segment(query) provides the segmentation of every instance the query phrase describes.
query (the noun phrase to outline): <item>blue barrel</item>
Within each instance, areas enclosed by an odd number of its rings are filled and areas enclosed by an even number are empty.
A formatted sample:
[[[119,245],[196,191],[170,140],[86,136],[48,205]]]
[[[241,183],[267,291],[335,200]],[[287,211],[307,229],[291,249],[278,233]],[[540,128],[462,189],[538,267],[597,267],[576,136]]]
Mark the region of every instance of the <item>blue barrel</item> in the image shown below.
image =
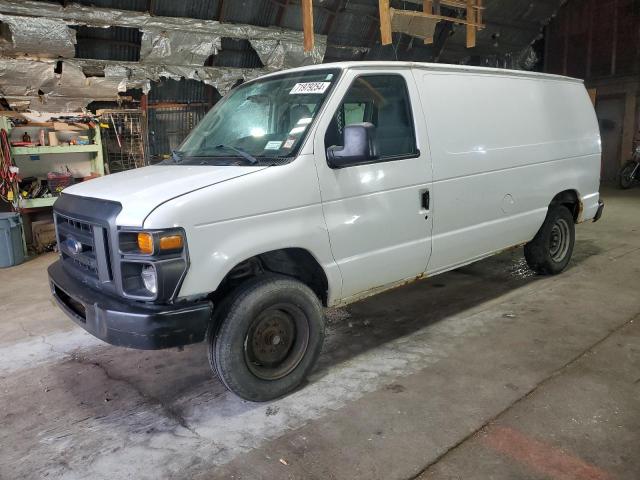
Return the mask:
[[[21,216],[17,213],[8,213],[2,212],[0,215],[0,268],[9,267],[23,263],[25,255],[23,246],[22,223]]]

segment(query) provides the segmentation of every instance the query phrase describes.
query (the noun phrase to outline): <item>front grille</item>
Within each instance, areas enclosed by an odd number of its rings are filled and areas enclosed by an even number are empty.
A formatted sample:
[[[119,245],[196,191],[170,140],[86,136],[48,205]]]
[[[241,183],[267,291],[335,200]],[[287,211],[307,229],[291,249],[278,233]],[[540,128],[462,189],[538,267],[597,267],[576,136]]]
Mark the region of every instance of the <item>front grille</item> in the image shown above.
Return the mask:
[[[111,273],[107,267],[104,272],[100,272],[100,264],[109,266],[107,236],[104,228],[99,225],[65,216],[57,213],[56,218],[56,224],[59,248],[63,262],[95,278],[110,279]]]

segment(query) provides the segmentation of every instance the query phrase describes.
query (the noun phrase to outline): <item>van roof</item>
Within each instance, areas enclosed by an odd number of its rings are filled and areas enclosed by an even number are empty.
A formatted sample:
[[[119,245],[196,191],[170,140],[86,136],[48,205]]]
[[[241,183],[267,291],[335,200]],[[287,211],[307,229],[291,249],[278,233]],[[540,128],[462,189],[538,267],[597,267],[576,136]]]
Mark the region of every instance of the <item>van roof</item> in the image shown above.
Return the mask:
[[[565,76],[535,72],[484,67],[435,63],[396,61],[350,61],[344,62],[326,63],[294,68],[286,71],[300,71],[333,68],[348,69],[380,68],[391,69],[400,69],[405,68],[420,69],[437,72],[465,73],[470,74],[478,73],[506,77],[525,77],[530,78],[583,83],[584,80]],[[279,71],[268,75],[283,73],[283,71]]]

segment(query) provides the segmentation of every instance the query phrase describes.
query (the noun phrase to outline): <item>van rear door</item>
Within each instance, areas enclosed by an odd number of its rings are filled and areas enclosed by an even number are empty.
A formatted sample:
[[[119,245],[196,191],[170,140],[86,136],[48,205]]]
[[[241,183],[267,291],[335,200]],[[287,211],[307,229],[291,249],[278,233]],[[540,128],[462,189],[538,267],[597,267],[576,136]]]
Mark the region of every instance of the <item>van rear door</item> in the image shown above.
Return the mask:
[[[318,125],[314,146],[324,213],[328,228],[332,252],[343,276],[342,299],[424,273],[431,251],[430,185],[432,177],[428,146],[426,142],[424,121],[414,79],[409,69],[354,69],[345,72]],[[364,122],[375,125],[375,142],[379,155],[365,164],[346,165],[341,168],[331,168],[327,162],[326,151],[327,147],[344,145],[344,126]]]

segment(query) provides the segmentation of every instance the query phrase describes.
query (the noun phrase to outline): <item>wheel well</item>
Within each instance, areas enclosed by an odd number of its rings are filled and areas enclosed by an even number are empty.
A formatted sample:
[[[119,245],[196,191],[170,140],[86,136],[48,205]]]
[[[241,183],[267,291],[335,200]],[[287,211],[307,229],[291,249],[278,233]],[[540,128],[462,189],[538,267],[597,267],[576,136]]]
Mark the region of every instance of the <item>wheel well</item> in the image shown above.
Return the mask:
[[[563,205],[567,207],[572,214],[574,219],[574,222],[578,223],[582,214],[582,210],[583,206],[578,194],[575,190],[566,190],[559,193],[551,200],[550,206],[555,205]]]
[[[277,273],[296,278],[311,288],[326,307],[328,298],[328,281],[324,271],[316,259],[307,250],[300,248],[285,248],[260,254],[243,261],[234,266],[224,278],[217,289],[213,294],[214,300],[222,297],[248,279],[266,272]]]

